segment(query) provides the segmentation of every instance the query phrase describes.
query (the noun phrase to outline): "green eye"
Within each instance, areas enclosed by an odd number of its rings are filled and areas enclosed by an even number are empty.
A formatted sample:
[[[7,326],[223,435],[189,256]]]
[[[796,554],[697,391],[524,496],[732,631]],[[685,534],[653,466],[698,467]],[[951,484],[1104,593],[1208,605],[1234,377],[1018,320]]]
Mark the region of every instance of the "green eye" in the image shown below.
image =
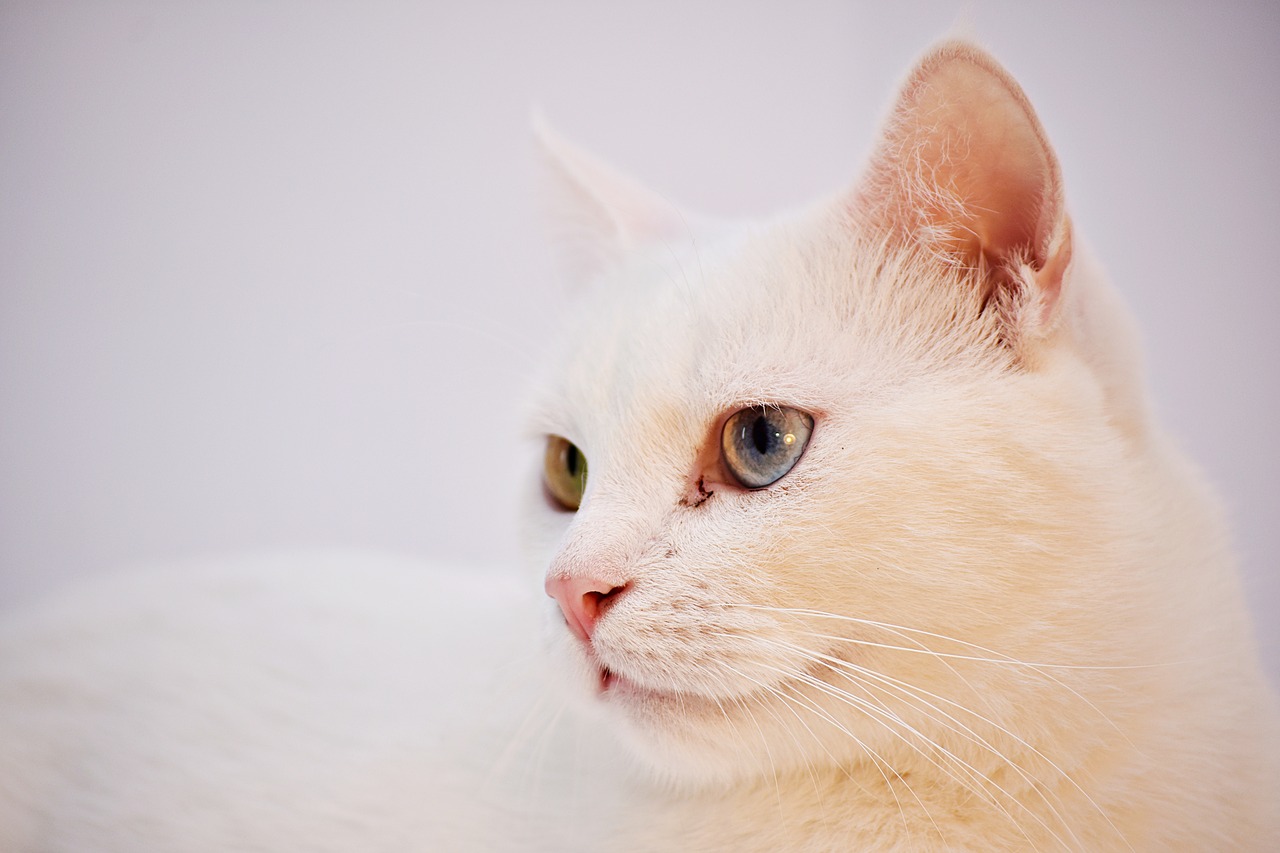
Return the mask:
[[[738,411],[729,418],[725,425],[721,440],[723,460],[729,472],[745,488],[756,489],[768,486],[780,479],[792,469],[803,453],[813,428],[813,418],[808,414],[789,407],[757,406]]]
[[[544,482],[551,497],[565,510],[574,511],[579,507],[585,489],[587,477],[587,460],[577,446],[560,436],[548,436],[544,462]]]

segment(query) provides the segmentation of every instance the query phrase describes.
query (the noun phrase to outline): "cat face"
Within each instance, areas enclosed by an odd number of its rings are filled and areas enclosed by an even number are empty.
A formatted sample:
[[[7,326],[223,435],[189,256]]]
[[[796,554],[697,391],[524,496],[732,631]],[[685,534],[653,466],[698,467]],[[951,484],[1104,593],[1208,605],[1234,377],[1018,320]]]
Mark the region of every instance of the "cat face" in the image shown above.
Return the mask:
[[[1120,618],[1123,581],[1105,580],[1119,595],[1079,606],[1128,551],[1113,483],[1125,477],[1125,446],[1090,358],[1077,344],[1069,290],[1070,230],[1062,206],[1056,162],[1019,89],[989,58],[969,46],[946,45],[928,56],[910,79],[867,176],[854,192],[796,218],[732,229],[694,221],[544,131],[544,142],[580,230],[594,248],[576,253],[586,286],[534,405],[533,430],[547,439],[544,486],[529,500],[531,551],[546,577],[554,652],[585,701],[607,715],[641,761],[674,780],[732,779],[903,751],[905,742],[933,742],[964,753],[976,730],[997,739],[1020,714],[1087,715],[1079,699],[1087,674],[1054,675],[1055,683],[1014,662],[1090,659],[1099,622]],[[928,760],[917,744],[910,759]]]

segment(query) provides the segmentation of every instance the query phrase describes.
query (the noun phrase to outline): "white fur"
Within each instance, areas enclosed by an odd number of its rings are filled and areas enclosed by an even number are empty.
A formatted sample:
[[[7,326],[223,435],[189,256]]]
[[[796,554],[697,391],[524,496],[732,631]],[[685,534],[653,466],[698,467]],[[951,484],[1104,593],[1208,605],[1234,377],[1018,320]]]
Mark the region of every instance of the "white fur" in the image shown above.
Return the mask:
[[[590,460],[587,494],[578,513],[557,511],[531,486],[526,526],[535,571],[601,577],[628,590],[605,612],[592,639],[593,654],[634,688],[597,695],[599,672],[549,601],[533,604],[529,585],[348,557],[281,560],[109,583],[4,624],[0,640],[0,850],[534,849],[554,850],[1275,849],[1280,846],[1280,730],[1274,698],[1259,670],[1217,502],[1151,419],[1129,318],[1065,219],[1052,151],[1035,149],[1037,216],[995,299],[975,285],[1006,272],[963,257],[990,223],[955,198],[956,220],[899,227],[901,200],[876,205],[905,173],[883,155],[857,196],[841,195],[803,215],[727,230],[672,216],[666,205],[545,133],[564,191],[581,209],[593,275],[533,401],[532,434],[568,437]],[[797,467],[771,488],[748,492],[715,475],[716,426],[735,409],[758,403],[794,406],[815,415],[814,437]],[[1045,144],[1021,93],[975,48],[947,46],[921,68],[967,61],[1024,124],[1026,145]],[[907,109],[890,128],[891,150],[910,151],[922,126]],[[548,644],[560,675],[544,679],[535,637]],[[569,685],[568,702],[547,681]]]
[[[546,850],[588,849],[574,824],[544,820],[561,801],[608,802],[609,792],[568,773],[591,774],[589,752],[561,763],[536,763],[532,753],[542,748],[573,756],[566,727],[551,725],[557,709],[542,698],[543,659],[529,643],[539,633],[532,590],[503,573],[430,566],[369,553],[265,556],[236,562],[184,565],[91,583],[26,614],[10,614],[0,634],[0,851],[265,851]]]

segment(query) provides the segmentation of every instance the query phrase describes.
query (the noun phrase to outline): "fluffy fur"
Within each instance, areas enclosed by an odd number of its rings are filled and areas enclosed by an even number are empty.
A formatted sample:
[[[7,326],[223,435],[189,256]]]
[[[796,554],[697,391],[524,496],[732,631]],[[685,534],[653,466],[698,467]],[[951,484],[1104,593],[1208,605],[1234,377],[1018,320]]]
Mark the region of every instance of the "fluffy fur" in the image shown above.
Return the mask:
[[[803,215],[732,229],[695,220],[542,129],[558,200],[577,238],[567,250],[582,292],[532,406],[531,433],[567,437],[590,461],[586,497],[576,514],[557,509],[533,486],[526,519],[532,564],[550,580],[592,577],[617,588],[587,644],[571,634],[553,603],[543,603],[555,692],[522,653],[535,629],[515,613],[532,605],[503,583],[332,559],[220,568],[100,589],[5,625],[0,638],[0,849],[501,849],[567,850],[1274,849],[1280,845],[1280,731],[1274,698],[1261,675],[1217,502],[1151,420],[1129,317],[1073,232],[1054,155],[1020,88],[972,45],[943,44],[912,73],[863,181]],[[736,485],[719,460],[719,428],[730,413],[751,404],[794,406],[814,415],[814,434],[797,467],[771,487],[751,492]]]

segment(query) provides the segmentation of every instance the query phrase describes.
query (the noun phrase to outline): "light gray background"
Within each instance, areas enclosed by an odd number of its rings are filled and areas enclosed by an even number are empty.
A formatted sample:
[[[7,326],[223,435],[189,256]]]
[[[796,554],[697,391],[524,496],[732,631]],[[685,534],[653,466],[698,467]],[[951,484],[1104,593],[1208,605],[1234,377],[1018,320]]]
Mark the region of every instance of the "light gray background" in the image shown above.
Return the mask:
[[[535,101],[563,131],[693,208],[723,215],[755,214],[804,202],[850,183],[897,83],[923,48],[964,21],[1024,83],[1060,153],[1074,217],[1132,304],[1145,331],[1154,391],[1171,428],[1225,493],[1272,670],[1280,673],[1276,442],[1280,243],[1280,75],[1280,7],[1273,3],[688,3],[429,3],[209,2],[0,4],[0,602],[13,603],[90,571],[201,554],[283,547],[352,546],[501,564],[516,560],[515,495],[526,467],[516,440],[521,389],[560,299],[533,202],[535,160],[526,122]]]

